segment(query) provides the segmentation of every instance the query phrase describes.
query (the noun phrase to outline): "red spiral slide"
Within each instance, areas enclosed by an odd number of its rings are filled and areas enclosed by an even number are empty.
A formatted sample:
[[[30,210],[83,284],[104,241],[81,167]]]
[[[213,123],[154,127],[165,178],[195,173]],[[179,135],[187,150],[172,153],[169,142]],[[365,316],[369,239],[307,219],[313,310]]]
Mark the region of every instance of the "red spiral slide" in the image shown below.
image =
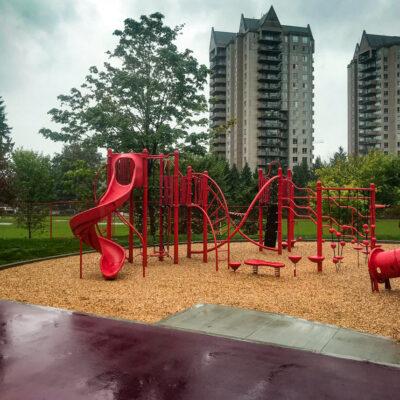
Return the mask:
[[[100,269],[105,279],[115,279],[125,261],[125,249],[121,246],[113,241],[98,235],[96,230],[96,226],[99,221],[110,215],[127,201],[132,190],[143,185],[143,160],[140,154],[115,154],[111,161],[111,175],[107,189],[105,193],[99,201],[98,205],[74,216],[70,221],[70,226],[75,236],[82,240],[86,244],[95,249],[102,254],[100,262]],[[125,184],[121,182],[116,171],[118,171],[117,164],[125,160],[129,160],[129,183]]]

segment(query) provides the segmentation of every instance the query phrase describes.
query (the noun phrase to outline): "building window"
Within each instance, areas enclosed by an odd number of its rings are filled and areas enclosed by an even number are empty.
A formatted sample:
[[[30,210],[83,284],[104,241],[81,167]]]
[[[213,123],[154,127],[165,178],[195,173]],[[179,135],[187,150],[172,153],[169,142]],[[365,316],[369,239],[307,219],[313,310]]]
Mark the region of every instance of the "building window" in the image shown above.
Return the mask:
[[[293,144],[297,144],[297,138],[293,138]]]
[[[305,44],[309,43],[308,42],[308,37],[304,37],[304,35],[302,38],[302,42]]]
[[[388,148],[388,144],[386,141],[384,144],[384,148]]]
[[[302,148],[302,154],[307,154],[307,148]]]
[[[305,139],[307,138],[303,139],[303,145],[306,145],[307,143],[307,139]],[[303,148],[303,150],[304,150],[304,149]]]
[[[293,36],[292,39],[293,42],[296,43],[298,42],[299,37],[297,36]]]
[[[293,157],[293,163],[297,163],[298,159],[297,157]],[[399,152],[400,152],[400,151],[399,150]]]
[[[294,136],[296,133],[296,129],[295,130],[294,128],[292,132]]]
[[[295,52],[296,49],[296,45],[292,45],[294,46],[292,47]]]
[[[294,153],[292,154],[297,154],[297,148],[293,148],[292,152]]]

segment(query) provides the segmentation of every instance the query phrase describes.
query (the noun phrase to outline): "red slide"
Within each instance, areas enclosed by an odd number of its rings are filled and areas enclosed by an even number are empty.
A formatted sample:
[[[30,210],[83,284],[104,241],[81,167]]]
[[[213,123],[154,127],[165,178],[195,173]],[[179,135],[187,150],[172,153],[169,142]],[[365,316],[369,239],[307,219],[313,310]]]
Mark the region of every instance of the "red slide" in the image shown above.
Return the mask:
[[[125,249],[118,244],[97,234],[96,227],[97,223],[109,215],[123,205],[129,198],[132,188],[143,186],[143,161],[140,154],[113,154],[111,162],[111,177],[109,184],[105,193],[99,201],[97,206],[87,210],[72,217],[70,221],[70,226],[75,236],[79,238],[86,244],[95,249],[102,254],[100,262],[100,269],[105,279],[115,279],[125,261]],[[127,182],[117,174],[118,166],[129,166]]]

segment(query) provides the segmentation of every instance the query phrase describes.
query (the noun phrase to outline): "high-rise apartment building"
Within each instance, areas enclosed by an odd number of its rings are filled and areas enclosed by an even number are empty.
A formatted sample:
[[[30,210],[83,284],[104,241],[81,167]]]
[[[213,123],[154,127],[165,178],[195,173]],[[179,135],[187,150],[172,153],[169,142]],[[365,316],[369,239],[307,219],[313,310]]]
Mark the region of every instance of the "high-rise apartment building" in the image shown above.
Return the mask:
[[[264,166],[274,160],[278,160],[284,165],[292,166],[301,163],[304,159],[310,165],[313,160],[313,70],[314,39],[309,25],[304,27],[282,25],[272,7],[261,19],[245,18],[242,14],[238,33],[216,31],[212,28],[210,46],[210,67],[211,71],[210,88],[211,107],[210,112],[210,123],[214,136],[210,147],[213,152],[228,159],[229,163],[241,168],[247,163],[251,169]]]
[[[400,155],[400,37],[367,34],[364,30],[360,43],[356,45],[354,56],[348,67],[348,153],[354,155],[363,155],[374,149],[379,149],[387,153]]]

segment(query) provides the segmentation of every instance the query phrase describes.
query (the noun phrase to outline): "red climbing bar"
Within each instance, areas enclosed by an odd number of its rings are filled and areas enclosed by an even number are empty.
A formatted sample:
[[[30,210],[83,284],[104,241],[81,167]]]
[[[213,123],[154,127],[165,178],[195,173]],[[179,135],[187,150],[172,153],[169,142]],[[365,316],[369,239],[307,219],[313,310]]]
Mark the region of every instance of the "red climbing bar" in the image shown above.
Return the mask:
[[[318,257],[322,257],[322,242],[323,228],[323,224],[322,217],[323,219],[322,208],[322,185],[320,181],[318,181],[316,187],[316,202],[317,224],[317,255]],[[322,272],[322,261],[318,261],[317,263],[318,267],[317,268],[318,272]]]
[[[203,261],[205,264],[208,260],[207,244],[208,244],[207,216],[204,214],[207,214],[208,202],[208,181],[207,177],[208,175],[208,171],[204,171],[204,175],[202,175],[201,180],[201,192],[202,208],[204,209],[205,213],[203,213]]]
[[[107,152],[107,187],[108,187],[111,181],[112,171],[112,153],[113,155],[112,149],[108,149]],[[112,237],[112,213],[110,213],[107,217],[107,227],[106,231],[107,239],[111,239]]]
[[[376,227],[376,191],[375,184],[371,182],[370,187],[370,245],[371,249],[375,248],[376,242],[376,235],[375,231]]]
[[[187,208],[187,258],[191,258],[192,233],[192,210],[191,206],[192,200],[192,167],[188,165],[187,170],[187,196],[186,200]]]
[[[164,161],[163,154],[161,154],[162,156],[159,161],[159,257],[159,261],[163,261],[164,259],[163,227],[164,223],[163,218],[163,213],[164,207],[163,200],[164,186],[163,188],[164,178]]]
[[[288,196],[287,203],[288,208],[287,221],[287,246],[288,252],[291,252],[292,247],[294,238],[294,219],[293,204],[294,188],[292,180],[292,172],[289,168],[287,171],[287,198]]]
[[[173,185],[173,189],[174,197],[173,195],[174,203],[174,223],[173,227],[174,231],[174,264],[178,264],[179,260],[179,202],[179,153],[176,149],[174,152],[174,172]]]
[[[261,197],[259,201],[258,212],[258,221],[259,243],[263,245],[263,215],[262,202]],[[261,168],[259,168],[258,171],[258,190],[260,190],[262,186],[263,176],[263,172]],[[262,247],[260,246],[258,251],[262,252]]]
[[[277,215],[278,223],[277,230],[278,250],[278,254],[281,255],[282,253],[282,214],[283,204],[282,200],[283,194],[283,178],[282,169],[280,166],[278,169],[278,194]]]
[[[129,224],[130,222],[129,231],[129,257],[128,259],[130,263],[133,263],[133,234],[134,232],[132,228],[134,224],[134,207],[133,190],[132,190],[129,197]]]
[[[143,153],[143,208],[142,212],[143,214],[142,218],[143,220],[142,224],[143,228],[142,235],[143,240],[142,247],[142,261],[143,277],[145,277],[148,259],[147,256],[147,225],[148,203],[148,150],[144,148]]]

